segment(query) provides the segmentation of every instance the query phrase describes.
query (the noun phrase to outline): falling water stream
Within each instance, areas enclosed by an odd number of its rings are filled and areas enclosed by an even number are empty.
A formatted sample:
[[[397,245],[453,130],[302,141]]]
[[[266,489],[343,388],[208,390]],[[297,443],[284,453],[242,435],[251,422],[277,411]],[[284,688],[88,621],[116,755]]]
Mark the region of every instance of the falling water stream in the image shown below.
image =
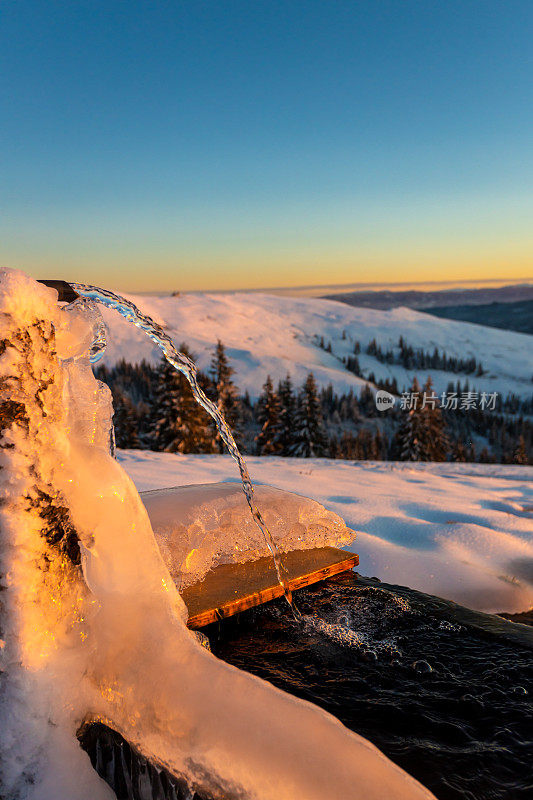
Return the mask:
[[[197,368],[194,362],[176,348],[172,340],[164,331],[159,324],[143,313],[130,301],[108,290],[87,284],[69,283],[73,290],[81,297],[89,301],[97,302],[116,311],[127,320],[143,331],[162,351],[165,357],[173,367],[185,376],[191,387],[194,398],[214,420],[218,431],[230,454],[238,465],[244,494],[252,515],[264,538],[273,559],[278,580],[283,589],[286,598],[296,618],[300,620],[300,615],[293,602],[291,593],[283,579],[284,568],[278,548],[254,500],[254,489],[246,463],[236,444],[235,440],[220,410],[206,395],[199,385],[197,378]]]

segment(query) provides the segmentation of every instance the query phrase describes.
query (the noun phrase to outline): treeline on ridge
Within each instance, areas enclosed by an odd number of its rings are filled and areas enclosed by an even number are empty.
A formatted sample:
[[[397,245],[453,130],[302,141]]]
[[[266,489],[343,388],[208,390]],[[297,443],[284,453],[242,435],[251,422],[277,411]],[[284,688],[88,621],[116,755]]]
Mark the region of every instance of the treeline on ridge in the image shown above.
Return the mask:
[[[252,401],[247,393],[240,395],[223,344],[218,341],[208,372],[198,371],[199,385],[224,415],[243,451],[248,454],[349,459],[435,461],[451,460],[533,464],[532,426],[529,418],[512,411],[508,415],[478,409],[448,411],[438,407],[403,411],[398,406],[386,412],[376,410],[373,392],[367,383],[359,393],[353,391],[340,395],[330,386],[319,390],[311,372],[302,386],[295,386],[289,374],[276,387],[268,376],[257,401]],[[225,449],[211,417],[195,401],[186,378],[163,359],[156,367],[148,363],[132,364],[122,360],[112,367],[100,366],[95,369],[96,377],[109,385],[113,395],[115,436],[118,447],[182,453],[222,453]],[[513,395],[499,404],[520,409],[520,400]],[[432,392],[431,378],[422,389],[415,383],[409,390]],[[457,386],[450,384],[450,391],[464,391],[459,382]],[[194,357],[183,343],[180,351]]]

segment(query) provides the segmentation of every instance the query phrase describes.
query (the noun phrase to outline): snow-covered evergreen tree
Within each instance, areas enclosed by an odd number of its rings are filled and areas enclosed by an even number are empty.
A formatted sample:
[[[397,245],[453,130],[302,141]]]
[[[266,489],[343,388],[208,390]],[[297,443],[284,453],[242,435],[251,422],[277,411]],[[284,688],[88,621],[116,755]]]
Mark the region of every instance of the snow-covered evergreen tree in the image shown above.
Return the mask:
[[[262,427],[260,433],[256,438],[258,455],[271,455],[280,454],[282,450],[281,435],[281,404],[278,396],[274,391],[272,381],[270,375],[268,375],[258,402],[258,410],[257,417]]]
[[[189,384],[185,377],[180,374],[180,383],[181,395],[176,423],[176,431],[179,442],[175,451],[182,453],[216,453],[216,447],[211,418],[203,408],[198,404],[193,395]],[[186,347],[181,346],[181,351],[192,358]]]
[[[119,389],[116,389],[113,394],[113,403],[114,411],[113,422],[116,446],[125,449],[131,449],[140,448],[141,445],[138,434],[138,420],[136,410],[131,400],[127,394]]]
[[[415,376],[410,392],[417,399],[401,423],[395,440],[395,452],[398,460],[407,461],[445,461],[449,445],[444,429],[444,423],[441,411],[436,397],[434,403],[428,399],[433,397],[433,389],[431,380],[429,376],[422,392]]]
[[[396,439],[396,449],[398,460],[405,461],[429,461],[428,454],[423,445],[424,435],[421,431],[421,420],[415,409],[410,409],[401,424]]]
[[[237,390],[232,380],[233,370],[228,361],[223,343],[219,339],[214,354],[211,364],[211,373],[217,396],[216,401],[218,409],[223,415],[234,436],[236,442],[238,445],[241,437],[240,424],[241,419],[240,404]],[[225,446],[217,431],[215,437],[220,454],[225,452]]]
[[[176,439],[176,424],[179,413],[180,391],[179,374],[166,359],[162,358],[156,370],[156,377],[152,392],[150,407],[150,420],[148,434],[146,438],[148,446],[153,450],[162,451],[172,450],[172,446]]]
[[[465,446],[463,442],[459,440],[460,441],[455,442],[452,448],[452,460],[455,462],[467,462],[467,451]]]
[[[528,457],[526,452],[524,436],[520,435],[517,446],[514,452],[513,459],[513,463],[521,465],[528,465]]]
[[[495,457],[490,454],[488,449],[485,446],[481,451],[479,455],[479,462],[482,463],[495,463]]]
[[[294,443],[294,430],[296,411],[296,399],[290,374],[287,374],[286,378],[278,384],[278,395],[280,403],[280,431],[279,436],[280,450],[280,454],[284,456],[291,456],[291,450]]]
[[[430,460],[429,455],[427,422],[426,415],[422,414],[419,407],[420,403],[420,386],[415,376],[410,392],[418,399],[409,410],[400,425],[396,438],[395,445],[396,455],[399,461],[426,461]]]
[[[294,442],[291,448],[291,455],[299,457],[321,457],[326,455],[327,451],[328,441],[322,418],[322,413],[316,385],[313,373],[309,373],[305,383],[299,395],[295,417]]]
[[[151,446],[160,451],[187,453],[215,453],[215,443],[210,418],[194,399],[189,383],[182,373],[178,372],[167,360],[163,359],[158,369],[158,377],[153,398],[152,409]],[[192,357],[186,345],[182,344],[179,349],[186,355]]]
[[[386,448],[385,441],[378,427],[374,436],[372,447],[372,458],[375,460],[384,460],[386,453]]]
[[[427,404],[422,410],[426,417],[426,425],[424,430],[427,430],[428,439],[427,444],[431,461],[440,462],[445,461],[450,445],[445,429],[444,421],[438,400],[433,407],[432,403]],[[426,400],[434,395],[433,386],[431,376],[428,376],[426,383],[423,390]]]

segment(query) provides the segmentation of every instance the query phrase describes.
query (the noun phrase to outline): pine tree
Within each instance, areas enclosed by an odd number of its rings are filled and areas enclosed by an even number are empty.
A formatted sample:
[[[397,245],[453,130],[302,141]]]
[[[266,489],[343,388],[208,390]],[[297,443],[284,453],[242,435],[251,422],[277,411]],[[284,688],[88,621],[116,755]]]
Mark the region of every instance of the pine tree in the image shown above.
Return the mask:
[[[514,452],[513,459],[513,463],[521,465],[528,465],[528,459],[525,446],[525,440],[522,434],[519,438],[517,446]]]
[[[176,437],[176,422],[179,412],[180,389],[179,374],[166,359],[162,358],[158,366],[150,404],[151,416],[147,441],[151,449],[158,451],[165,451],[170,448]]]
[[[338,439],[334,436],[330,437],[328,447],[328,457],[332,459],[338,459],[342,458],[342,450],[339,443]]]
[[[217,396],[216,404],[233,434],[235,440],[239,445],[240,435],[240,422],[241,418],[240,407],[237,390],[232,380],[233,370],[228,361],[224,346],[219,339],[214,354],[211,364],[211,373]],[[217,430],[215,437],[219,452],[224,454],[225,446]]]
[[[383,436],[378,428],[375,433],[373,442],[372,451],[372,458],[375,460],[384,460],[386,456],[386,444]]]
[[[136,408],[138,427],[139,448],[143,449],[153,449],[152,440],[152,435],[151,426],[152,418],[150,397],[148,401],[141,400],[137,405]]]
[[[322,414],[315,381],[313,373],[309,373],[305,383],[299,395],[298,400],[295,423],[295,441],[291,448],[291,455],[299,457],[320,457],[326,455],[328,443],[322,419]]]
[[[281,432],[281,405],[278,395],[274,392],[271,378],[269,374],[263,388],[263,392],[258,401],[258,420],[262,426],[260,434],[256,438],[258,455],[273,455],[282,453]]]
[[[353,442],[353,455],[352,457],[356,460],[366,460],[365,437],[363,431],[359,430]]]
[[[296,412],[296,400],[293,389],[291,377],[288,373],[286,378],[278,384],[278,395],[280,402],[280,431],[279,436],[280,454],[284,456],[291,456],[291,451],[294,444],[294,432]]]
[[[172,451],[186,454],[191,453],[209,454],[215,452],[216,448],[211,419],[205,410],[197,402],[194,397],[189,383],[183,374],[179,373],[178,378],[180,393],[180,399],[176,421],[176,434],[177,447]],[[194,360],[194,356],[190,353],[186,345],[182,344],[179,348],[183,354]]]
[[[449,447],[449,441],[444,429],[444,422],[441,410],[437,400],[434,409],[430,403],[422,411],[426,417],[426,423],[425,427],[428,437],[427,445],[430,457],[429,460],[439,462],[445,461]],[[433,395],[433,387],[431,378],[429,375],[423,390],[427,398]]]
[[[432,381],[429,376],[422,392],[415,376],[410,392],[416,395],[419,399],[414,408],[410,409],[401,424],[394,443],[394,449],[397,459],[405,461],[445,461],[449,446],[449,442],[444,430],[444,423],[441,410],[436,400],[434,409],[427,399],[433,395]],[[426,405],[422,407],[423,392],[426,397]]]
[[[479,455],[479,462],[482,463],[495,463],[495,459],[493,455],[489,453],[487,447],[484,447],[481,451]]]
[[[113,396],[114,415],[113,420],[114,431],[116,446],[125,449],[135,449],[140,447],[140,443],[138,435],[138,421],[135,408],[131,400],[128,395],[119,389],[115,389]]]
[[[377,443],[374,435],[370,440],[368,444],[367,455],[368,459],[373,460],[379,460],[379,448],[378,450],[379,443],[379,439]]]
[[[428,437],[428,433],[426,429],[426,417],[422,414],[418,404],[408,411],[405,417],[402,421],[395,439],[395,450],[398,460],[405,461],[429,461],[429,450],[427,445]],[[420,397],[420,387],[415,376],[410,392]]]
[[[215,451],[212,429],[208,415],[195,401],[189,383],[183,374],[176,369],[164,358],[159,366],[152,404],[152,420],[150,442],[153,448],[160,451],[187,453],[211,453]],[[179,349],[186,355],[192,357],[186,345],[182,344]]]
[[[462,441],[458,441],[453,445],[452,452],[452,460],[455,462],[467,462],[467,451]]]
[[[400,426],[395,443],[397,456],[398,460],[405,461],[425,461],[429,460],[428,455],[423,445],[424,435],[421,435],[420,415],[417,415],[415,409],[410,409]]]

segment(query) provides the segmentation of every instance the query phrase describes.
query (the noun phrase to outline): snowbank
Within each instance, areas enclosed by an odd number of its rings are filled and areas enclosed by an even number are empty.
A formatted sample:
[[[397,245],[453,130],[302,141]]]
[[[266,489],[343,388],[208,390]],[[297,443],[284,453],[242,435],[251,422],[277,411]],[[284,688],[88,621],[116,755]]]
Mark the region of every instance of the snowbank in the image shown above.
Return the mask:
[[[162,555],[174,581],[181,588],[202,579],[211,568],[224,563],[251,561],[271,554],[251,514],[240,485],[228,483],[208,483],[204,484],[143,492],[141,499],[147,510],[155,537]],[[326,509],[319,503],[303,496],[266,486],[255,486],[255,499],[279,552],[329,546],[346,546],[354,540],[355,533],[349,530],[340,516]]]
[[[358,534],[353,549],[360,555],[360,573],[437,595],[481,611],[521,611],[533,607],[533,467],[509,465],[396,463],[386,462],[347,462],[338,460],[261,457],[248,459],[251,474],[256,480],[309,496],[343,517]],[[233,479],[235,468],[227,456],[179,455],[138,451],[119,451],[119,459],[140,490],[172,485]]]
[[[5,271],[0,272],[0,337],[5,346],[0,352],[1,460],[0,555],[4,587],[2,627],[5,639],[2,662],[5,672],[0,709],[3,757],[2,794],[12,800],[108,800],[112,795],[76,743],[75,731],[86,716],[104,721],[144,752],[213,794],[259,800],[322,800],[327,797],[373,800],[428,800],[432,795],[364,739],[348,731],[334,717],[214,658],[184,626],[185,608],[158,550],[146,511],[129,476],[108,454],[105,422],[109,417],[109,404],[72,340],[69,315],[59,311],[52,292],[45,291],[24,275]],[[73,371],[78,360],[81,371],[73,382]]]

